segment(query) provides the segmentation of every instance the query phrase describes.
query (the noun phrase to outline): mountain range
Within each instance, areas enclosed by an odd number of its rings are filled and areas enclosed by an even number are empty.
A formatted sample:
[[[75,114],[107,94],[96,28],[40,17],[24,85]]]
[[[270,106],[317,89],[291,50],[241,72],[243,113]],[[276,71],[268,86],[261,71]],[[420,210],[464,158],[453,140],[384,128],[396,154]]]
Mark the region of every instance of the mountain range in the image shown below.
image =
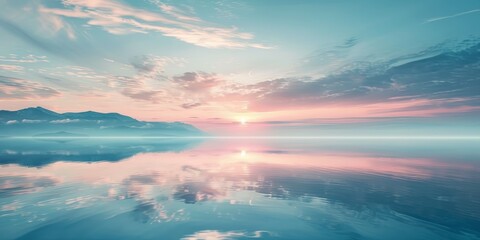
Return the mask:
[[[147,136],[196,136],[206,134],[194,126],[180,122],[150,122],[137,120],[131,117],[116,113],[103,113],[91,111],[59,113],[40,107],[32,107],[14,111],[0,110],[0,135],[4,136],[32,136],[37,137],[50,136],[61,137],[84,136],[134,136],[138,137]]]

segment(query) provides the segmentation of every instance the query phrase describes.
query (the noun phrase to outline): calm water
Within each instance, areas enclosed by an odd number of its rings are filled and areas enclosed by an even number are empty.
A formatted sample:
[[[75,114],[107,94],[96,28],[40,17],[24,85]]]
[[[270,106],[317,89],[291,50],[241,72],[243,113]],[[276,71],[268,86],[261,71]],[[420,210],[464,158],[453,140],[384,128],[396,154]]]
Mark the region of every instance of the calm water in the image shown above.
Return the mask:
[[[207,140],[203,141],[167,140],[131,140],[122,141],[74,140],[70,141],[0,140],[0,239],[271,239],[480,239],[480,141],[386,141],[258,140]]]

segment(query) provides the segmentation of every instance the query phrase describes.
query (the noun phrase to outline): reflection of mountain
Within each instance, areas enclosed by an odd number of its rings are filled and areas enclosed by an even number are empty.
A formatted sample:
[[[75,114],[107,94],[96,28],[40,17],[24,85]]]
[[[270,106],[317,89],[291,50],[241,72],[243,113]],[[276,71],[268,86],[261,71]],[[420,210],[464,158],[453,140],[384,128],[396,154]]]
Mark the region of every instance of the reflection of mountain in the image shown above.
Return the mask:
[[[46,133],[34,135],[34,137],[41,137],[39,138],[46,137],[63,137],[67,138],[78,137],[83,137],[87,136],[87,135],[71,133],[70,132],[60,131],[61,132],[47,133]]]
[[[149,122],[139,121],[130,117],[115,113],[100,113],[91,111],[75,113],[65,113],[61,114],[39,107],[34,108],[28,108],[16,111],[0,111],[0,132],[5,136],[31,136],[40,134],[62,132],[68,132],[72,134],[82,134],[90,136],[188,136],[202,135],[203,133],[198,129],[191,125],[179,122]]]
[[[0,164],[9,164],[13,163],[25,166],[41,166],[60,161],[79,161],[84,162],[107,161],[119,161],[142,152],[176,152],[186,150],[198,144],[201,140],[195,139],[142,139],[130,139],[127,141],[120,140],[90,139],[81,139],[66,141],[30,140],[26,139],[0,139]]]

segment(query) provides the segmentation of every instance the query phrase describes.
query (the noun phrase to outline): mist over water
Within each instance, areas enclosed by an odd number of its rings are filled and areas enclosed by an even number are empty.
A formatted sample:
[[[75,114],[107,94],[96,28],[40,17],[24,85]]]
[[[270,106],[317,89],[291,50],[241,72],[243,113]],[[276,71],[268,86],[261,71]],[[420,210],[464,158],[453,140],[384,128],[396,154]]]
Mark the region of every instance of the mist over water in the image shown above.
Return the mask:
[[[254,139],[132,139],[117,140],[85,139],[31,139],[1,140],[0,149],[0,229],[3,239],[255,239],[480,239],[480,187],[480,156],[478,140],[388,140]]]

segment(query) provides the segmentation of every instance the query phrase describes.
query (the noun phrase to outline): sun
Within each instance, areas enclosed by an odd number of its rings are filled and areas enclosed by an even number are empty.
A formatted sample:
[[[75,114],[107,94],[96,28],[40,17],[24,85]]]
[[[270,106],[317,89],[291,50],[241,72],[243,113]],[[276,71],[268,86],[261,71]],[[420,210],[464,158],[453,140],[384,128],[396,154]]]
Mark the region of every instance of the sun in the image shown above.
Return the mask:
[[[240,124],[242,125],[246,125],[247,123],[247,121],[245,117],[241,117],[243,118],[240,118]]]

